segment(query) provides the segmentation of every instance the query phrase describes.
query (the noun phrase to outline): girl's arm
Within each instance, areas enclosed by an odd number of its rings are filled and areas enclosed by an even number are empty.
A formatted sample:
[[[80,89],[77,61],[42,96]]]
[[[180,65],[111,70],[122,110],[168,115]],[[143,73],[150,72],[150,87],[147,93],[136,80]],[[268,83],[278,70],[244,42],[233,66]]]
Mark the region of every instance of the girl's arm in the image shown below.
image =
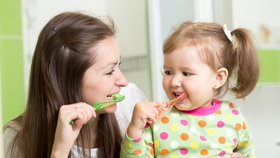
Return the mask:
[[[144,157],[147,158],[155,156],[153,152],[154,150],[152,136],[151,128],[149,123],[157,123],[158,112],[157,108],[161,105],[156,103],[143,102],[141,103],[137,103],[135,106],[132,118],[132,120],[128,127],[127,132],[127,133],[122,144],[121,154],[121,158],[128,158],[126,157],[135,158],[140,158]],[[144,138],[143,133],[145,133],[145,137]],[[146,136],[149,135],[151,136]]]
[[[155,123],[157,122],[158,114],[158,107],[161,106],[157,103],[147,102],[140,102],[135,105],[132,117],[132,119],[128,127],[127,132],[127,136],[133,139],[140,138],[142,135],[146,123]]]
[[[77,104],[65,105],[61,106],[59,113],[57,125],[56,130],[55,137],[52,149],[51,158],[67,158],[75,141],[79,134],[80,130],[84,124],[85,124],[91,119],[96,116],[96,114],[91,106],[85,103],[75,103]],[[75,120],[75,122],[72,126],[70,123],[71,120]]]

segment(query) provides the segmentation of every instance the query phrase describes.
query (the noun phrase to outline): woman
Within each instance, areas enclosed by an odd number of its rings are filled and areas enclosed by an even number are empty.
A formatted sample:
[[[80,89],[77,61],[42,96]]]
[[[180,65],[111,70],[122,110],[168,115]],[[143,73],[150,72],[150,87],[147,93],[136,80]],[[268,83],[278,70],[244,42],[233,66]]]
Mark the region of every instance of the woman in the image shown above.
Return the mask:
[[[111,106],[95,112],[91,105],[97,102],[110,101],[112,95],[120,92],[120,88],[126,86],[128,82],[122,73],[119,68],[121,57],[114,35],[114,27],[94,17],[80,13],[70,12],[66,12],[53,17],[45,26],[41,32],[37,43],[32,62],[28,96],[25,112],[14,121],[20,126],[14,138],[10,138],[11,142],[6,157],[42,158],[57,157],[102,157],[106,158],[119,157],[121,140],[121,136],[118,124],[114,114],[116,110],[116,105]],[[5,131],[7,137],[9,137],[9,125]],[[72,120],[76,120],[73,125],[68,123]]]

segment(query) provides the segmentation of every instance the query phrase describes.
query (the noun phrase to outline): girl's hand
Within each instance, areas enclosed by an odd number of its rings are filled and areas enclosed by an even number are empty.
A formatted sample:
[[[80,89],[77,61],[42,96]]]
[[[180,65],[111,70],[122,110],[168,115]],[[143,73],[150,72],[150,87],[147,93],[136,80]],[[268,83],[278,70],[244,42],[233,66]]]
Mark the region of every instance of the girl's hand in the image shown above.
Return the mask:
[[[139,138],[142,134],[143,131],[146,124],[147,123],[157,123],[158,113],[159,112],[158,109],[159,108],[161,104],[160,103],[144,102],[140,102],[135,105],[133,113],[132,120],[128,127],[127,132],[128,136],[131,138]]]
[[[73,145],[79,134],[80,130],[84,124],[86,124],[91,119],[96,117],[96,114],[91,105],[89,105],[85,103],[77,103],[69,105],[64,105],[60,107],[56,130],[55,137],[52,150],[52,156],[50,157],[57,157],[55,156],[63,157],[67,158]],[[75,122],[72,126],[70,123],[71,120],[75,120]]]
[[[230,157],[231,158],[242,158],[242,154],[237,152],[235,152],[231,154]]]

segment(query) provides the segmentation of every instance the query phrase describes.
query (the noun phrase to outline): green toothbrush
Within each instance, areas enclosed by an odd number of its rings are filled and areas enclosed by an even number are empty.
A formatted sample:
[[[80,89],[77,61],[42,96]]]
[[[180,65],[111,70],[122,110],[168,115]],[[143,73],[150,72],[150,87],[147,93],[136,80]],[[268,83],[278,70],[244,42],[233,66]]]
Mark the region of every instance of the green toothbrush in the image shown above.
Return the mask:
[[[100,110],[104,108],[112,105],[122,101],[125,99],[125,96],[120,94],[115,94],[111,96],[113,97],[112,101],[106,102],[98,102],[93,105],[93,108],[95,111]],[[72,120],[68,123],[72,125],[75,123],[75,120]]]

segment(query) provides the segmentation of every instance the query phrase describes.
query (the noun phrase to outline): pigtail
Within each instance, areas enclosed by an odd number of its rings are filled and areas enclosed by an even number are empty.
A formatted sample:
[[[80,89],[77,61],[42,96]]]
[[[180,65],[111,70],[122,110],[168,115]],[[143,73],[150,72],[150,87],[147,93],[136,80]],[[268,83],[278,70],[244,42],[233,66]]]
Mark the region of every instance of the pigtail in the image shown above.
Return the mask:
[[[241,28],[234,30],[231,33],[233,37],[232,44],[232,50],[235,55],[235,63],[236,73],[236,85],[230,89],[236,94],[236,98],[243,98],[247,96],[255,87],[257,83],[259,75],[259,65],[258,58],[255,46],[253,41],[248,30]]]

